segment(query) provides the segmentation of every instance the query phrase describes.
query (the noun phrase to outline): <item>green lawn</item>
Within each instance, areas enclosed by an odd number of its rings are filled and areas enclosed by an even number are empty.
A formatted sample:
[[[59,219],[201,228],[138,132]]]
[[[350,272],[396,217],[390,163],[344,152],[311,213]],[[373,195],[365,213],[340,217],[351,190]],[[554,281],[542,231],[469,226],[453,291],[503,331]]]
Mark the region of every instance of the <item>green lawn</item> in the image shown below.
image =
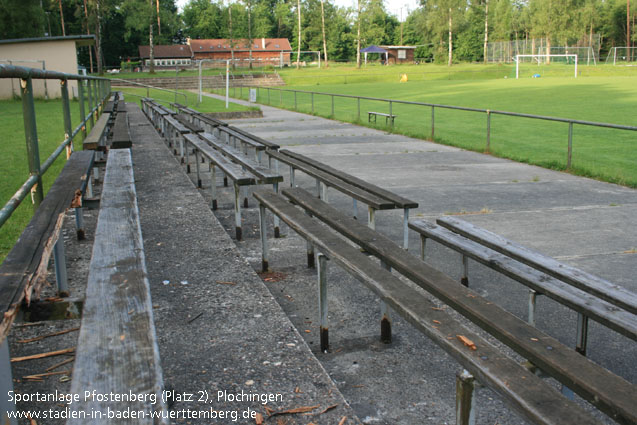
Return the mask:
[[[363,75],[380,74],[386,81],[354,84],[333,83],[289,86],[285,88],[310,91],[431,103],[533,114],[582,120],[637,126],[637,70],[624,67],[597,67],[596,74],[616,73],[620,76],[529,78],[500,78],[465,80],[454,79],[418,80],[410,79],[405,83],[387,81],[388,77],[423,69],[437,70],[441,67],[413,66],[396,67],[389,74],[388,67],[377,66],[373,71]],[[568,137],[568,124],[492,114],[490,152],[495,155],[559,170],[566,169]],[[571,172],[637,188],[637,132],[607,129],[575,125],[573,133],[573,157]],[[486,149],[486,114],[435,108],[435,141],[481,152]],[[391,112],[397,115],[394,131],[427,140],[431,134],[431,107],[394,104]],[[357,100],[334,97],[335,119],[359,123]],[[367,126],[367,111],[389,112],[388,102],[360,100],[360,123]],[[332,96],[314,95],[314,113],[323,116],[331,116]],[[272,89],[268,100],[268,90],[260,89],[258,101],[278,106],[280,101],[279,93]],[[311,112],[311,95],[298,93],[296,101],[298,111]],[[294,93],[283,92],[282,106],[294,110]],[[290,71],[285,78],[293,81],[295,76],[319,73],[319,69]],[[336,67],[320,75],[322,80],[337,79],[342,70]],[[468,73],[475,65],[467,65],[459,69],[458,73]],[[379,117],[377,127],[384,127],[385,120]],[[490,73],[493,65],[483,69],[483,74]],[[631,72],[634,76],[621,76]]]
[[[229,108],[225,109],[225,102],[220,100],[205,96],[202,97],[202,103],[198,104],[198,98],[197,94],[189,91],[179,90],[180,95],[175,96],[175,93],[161,90],[154,89],[138,88],[117,87],[112,89],[124,92],[126,101],[132,101],[139,102],[140,99],[148,96],[169,107],[169,103],[176,102],[182,104],[186,104],[202,113],[218,112],[247,111],[245,110],[260,109],[257,107],[248,107],[229,102]],[[186,103],[184,95],[188,97]]]
[[[21,101],[3,100],[0,104],[0,163],[0,207],[4,206],[29,176]],[[40,160],[42,164],[64,139],[64,128],[62,110],[62,101],[58,100],[36,100],[35,105],[39,146]],[[4,225],[0,229],[0,262],[2,262],[32,216],[33,209],[30,196],[27,197]],[[46,193],[65,164],[66,156],[63,152],[43,176],[44,192]],[[74,129],[80,122],[79,102],[73,101],[71,105],[72,125]],[[75,148],[81,149],[81,136],[75,139]]]

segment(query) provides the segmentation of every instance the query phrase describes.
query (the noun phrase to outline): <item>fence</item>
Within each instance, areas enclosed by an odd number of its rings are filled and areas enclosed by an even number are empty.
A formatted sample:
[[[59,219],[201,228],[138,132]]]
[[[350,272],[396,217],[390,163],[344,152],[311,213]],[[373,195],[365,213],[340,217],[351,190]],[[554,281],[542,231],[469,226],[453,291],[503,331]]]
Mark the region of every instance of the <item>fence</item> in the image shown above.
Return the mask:
[[[329,93],[325,93],[287,89],[257,87],[257,102],[284,107],[288,104],[290,109],[336,118],[337,107],[336,99],[340,100],[340,119],[346,121],[361,121],[361,104],[375,111],[401,115],[406,118],[399,129],[402,133],[424,138],[429,130],[429,139],[473,150],[502,156],[551,168],[564,169],[583,175],[596,177],[637,188],[637,152],[634,135],[637,130],[637,126],[615,124],[503,111],[438,104]],[[578,135],[582,138],[577,155],[581,162],[589,161],[576,169],[573,157],[574,129],[579,127],[600,130],[618,130],[625,134],[612,133],[611,138],[596,131]],[[492,120],[494,116],[515,120],[502,123],[506,125],[499,126],[498,145],[494,150]],[[446,136],[452,138],[443,140],[437,136],[437,126],[440,121],[445,127]],[[456,115],[462,113],[479,114],[484,116],[483,120],[469,119]],[[540,121],[547,124],[541,129],[537,124],[529,125],[521,123],[521,119]],[[547,139],[555,140],[559,146],[544,144],[530,139],[534,138],[543,142]],[[248,91],[234,88],[234,96],[248,96]],[[516,152],[514,154],[502,148],[505,142]],[[614,148],[616,152],[614,156],[606,158]],[[467,138],[466,143],[457,142],[461,138]],[[447,111],[454,112],[454,116],[447,115]],[[390,126],[393,131],[395,125],[390,121]],[[428,107],[428,113],[421,112]],[[604,139],[604,145],[599,144]]]
[[[86,138],[88,122],[94,125],[94,117],[99,114],[104,103],[110,92],[110,80],[103,78],[93,77],[0,64],[0,78],[15,78],[20,79],[20,96],[22,100],[24,127],[30,176],[18,190],[0,210],[0,229],[28,194],[31,193],[35,210],[44,198],[42,177],[63,151],[66,149],[68,158],[73,150],[73,141],[80,132]],[[60,81],[65,138],[50,156],[41,164],[40,160],[32,79],[55,80]],[[78,81],[78,92],[80,116],[82,120],[76,128],[72,130],[68,83],[69,79]],[[85,114],[85,91],[86,89],[89,111]]]

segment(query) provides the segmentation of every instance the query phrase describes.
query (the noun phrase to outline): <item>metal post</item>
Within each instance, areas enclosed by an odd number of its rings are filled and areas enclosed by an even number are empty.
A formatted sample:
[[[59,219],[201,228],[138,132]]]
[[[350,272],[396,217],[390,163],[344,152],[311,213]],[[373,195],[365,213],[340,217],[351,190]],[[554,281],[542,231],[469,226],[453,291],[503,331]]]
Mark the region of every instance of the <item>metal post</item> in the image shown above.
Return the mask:
[[[319,320],[320,324],[320,348],[322,352],[327,352],[329,348],[328,312],[327,283],[327,258],[323,254],[317,253],[318,267],[317,271],[318,281]]]
[[[580,313],[578,313],[577,327],[576,348],[575,348],[577,352],[585,356],[586,356],[587,344],[588,319],[588,317]]]
[[[293,189],[295,182],[295,169],[292,167],[290,167],[290,187],[292,187]]]
[[[567,169],[571,169],[572,159],[572,148],[573,128],[573,122],[569,122],[568,138],[568,142],[567,163]]]
[[[323,182],[322,188],[322,192],[321,199],[325,202],[327,203],[328,201],[328,189],[329,187],[324,183]]]
[[[94,109],[93,99],[92,80],[87,80],[87,88],[88,96],[89,112],[90,116],[91,130],[94,126],[94,122],[93,107]]]
[[[468,269],[468,257],[464,255],[462,256],[462,260],[463,270],[461,280],[461,284],[467,287],[469,286]]]
[[[60,81],[61,87],[61,92],[63,111],[65,138],[66,139],[70,138],[72,133],[72,129],[70,107],[69,101],[68,86],[68,80],[64,79]],[[71,141],[67,147],[67,160],[73,150],[73,142]]]
[[[241,241],[242,237],[241,218],[240,188],[238,184],[234,183],[235,201],[234,205],[235,209],[235,221],[236,237],[237,241]]]
[[[217,210],[216,184],[216,168],[212,161],[210,162],[211,170],[211,203],[211,207],[213,211]]]
[[[282,106],[282,90],[279,89],[280,101],[280,106]]]
[[[15,414],[15,402],[10,402],[6,395],[14,391],[9,349],[9,344],[8,339],[4,338],[0,343],[0,394],[4,394],[0,399],[0,420],[1,424],[14,425],[18,424],[16,417],[10,418],[8,417],[9,413]]]
[[[403,249],[408,250],[409,246],[409,232],[408,228],[409,212],[409,208],[404,208],[403,221]]]
[[[456,425],[475,425],[475,399],[474,395],[475,385],[475,379],[467,370],[463,370],[462,373],[456,373]]]
[[[280,237],[279,218],[277,215],[274,215],[274,235],[275,239]],[[273,183],[273,188],[274,192],[278,194],[279,193],[279,189],[278,182],[274,182],[276,183]]]
[[[84,222],[83,213],[83,208],[79,207],[74,208],[75,212],[76,229],[77,239],[80,240],[84,240],[85,238]],[[92,183],[89,180],[88,185],[89,191],[93,191],[90,188]],[[89,179],[90,180],[90,176]]]
[[[331,116],[333,119],[335,115],[334,108],[334,97],[332,94],[331,99]]]
[[[425,235],[420,235],[420,239],[421,243],[420,248],[420,256],[422,261],[424,262],[426,257],[426,243],[427,237],[423,236]]]
[[[534,290],[530,289],[529,291],[528,314],[527,323],[532,326],[536,325],[535,319],[536,315],[536,307],[537,297],[539,294]]]
[[[382,300],[380,301],[381,323],[381,333],[380,340],[382,343],[389,344],[392,342],[391,319],[390,309],[388,305]],[[381,267],[391,272],[391,268],[385,261],[381,260]]]
[[[375,216],[375,209],[369,206],[368,207],[368,227],[374,230],[376,229]]]
[[[358,212],[357,201],[355,198],[352,198],[353,204],[353,218],[357,220],[358,216]]]
[[[311,112],[313,116],[314,113],[314,92],[312,92],[311,95]]]
[[[229,68],[230,60],[226,60],[226,89],[225,108],[228,109],[229,107]]]
[[[67,274],[65,254],[64,243],[63,235],[60,233],[57,241],[54,246],[54,262],[56,279],[58,291],[58,295],[62,297],[67,297],[69,294]]]
[[[431,115],[431,141],[434,141],[435,129],[435,111],[434,113],[435,108],[432,104]]]
[[[486,145],[486,153],[489,153],[490,151],[490,137],[491,119],[491,115],[490,110],[488,110],[486,111],[487,117],[487,126]]]
[[[79,109],[81,122],[82,120],[83,122],[86,117],[85,113],[84,96],[84,88],[83,86],[84,82],[83,80],[79,80],[77,81],[78,87]],[[86,124],[84,124],[82,128],[83,138],[84,139],[86,139],[87,135],[87,131]]]
[[[45,99],[47,100],[49,99],[48,88],[47,79],[44,79],[44,85],[45,95]],[[46,67],[44,59],[42,62],[42,67],[43,71],[46,71]],[[79,81],[78,79],[78,83],[79,85]]]
[[[43,199],[43,190],[42,179],[40,175],[40,162],[38,141],[35,110],[34,105],[32,83],[31,78],[20,79],[21,89],[21,93],[26,144],[29,169],[30,174],[38,176],[36,184],[31,191],[35,211]]]
[[[358,117],[358,121],[360,121],[360,97],[357,97],[357,103]]]
[[[393,130],[393,125],[392,110],[392,101],[389,101],[389,113],[390,117],[389,118],[391,121],[392,122],[391,127]]]
[[[297,93],[298,92],[294,91],[294,108],[296,112],[297,109]]]
[[[196,166],[197,182],[197,186],[198,188],[202,188],[202,183],[200,175],[200,158],[201,155],[199,150],[197,149],[195,152],[195,162]]]
[[[267,87],[267,100],[269,106],[271,102],[270,101],[270,89],[271,88]]]
[[[266,216],[266,211],[265,207],[261,204],[259,204],[259,211],[260,231],[262,250],[262,271],[267,272],[269,268],[268,253],[267,235]]]

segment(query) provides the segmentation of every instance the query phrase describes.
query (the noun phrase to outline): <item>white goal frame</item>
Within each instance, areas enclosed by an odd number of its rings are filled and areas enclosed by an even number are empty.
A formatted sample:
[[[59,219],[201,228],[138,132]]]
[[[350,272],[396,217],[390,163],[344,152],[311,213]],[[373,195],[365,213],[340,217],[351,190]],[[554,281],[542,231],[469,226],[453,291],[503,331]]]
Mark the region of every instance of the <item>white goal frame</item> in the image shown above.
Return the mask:
[[[611,57],[612,57],[613,61],[613,65],[616,66],[617,58],[617,49],[626,49],[627,51],[628,52],[635,51],[635,57],[637,57],[637,47],[617,46],[616,47],[612,47],[608,55],[606,60],[606,64],[608,64]]]
[[[516,69],[516,79],[520,78],[519,77],[519,65],[520,63],[519,58],[530,57],[530,58],[553,57],[573,57],[574,59],[575,68],[574,73],[574,77],[577,78],[578,60],[578,54],[525,54],[523,55],[515,55]],[[539,66],[539,60],[538,63]]]

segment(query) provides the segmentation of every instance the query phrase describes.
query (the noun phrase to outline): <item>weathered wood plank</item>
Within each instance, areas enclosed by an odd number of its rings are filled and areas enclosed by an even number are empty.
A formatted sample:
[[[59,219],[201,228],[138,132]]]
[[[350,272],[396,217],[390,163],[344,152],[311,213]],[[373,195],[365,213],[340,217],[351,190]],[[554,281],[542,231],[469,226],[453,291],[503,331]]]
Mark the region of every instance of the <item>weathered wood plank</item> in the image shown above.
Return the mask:
[[[336,169],[328,165],[312,159],[308,157],[288,150],[282,150],[281,152],[293,158],[303,162],[323,171],[345,181],[354,186],[367,191],[396,204],[397,207],[402,208],[416,208],[420,205],[416,202],[408,199],[382,188],[339,170]]]
[[[633,314],[624,310],[589,293],[583,291],[503,254],[502,254],[440,226],[423,220],[409,221],[409,228],[470,258],[517,281],[534,290],[574,310],[579,312],[629,338],[637,341],[637,317]]]
[[[175,116],[166,115],[162,118],[178,132],[182,134],[185,134],[190,133],[190,130],[184,125],[180,122],[173,117]]]
[[[344,235],[372,254],[384,260],[387,264],[491,334],[614,419],[623,424],[637,423],[637,403],[635,387],[624,379],[612,373],[520,319],[439,271],[405,251],[398,249],[393,241],[341,213],[332,207],[320,201],[301,189],[283,189],[283,194]]]
[[[44,199],[14,246],[0,266],[0,311],[3,315],[0,322],[0,341],[5,338],[14,318],[13,314],[4,314],[8,312],[15,313],[16,309],[25,297],[30,298],[32,289],[37,289],[38,285],[42,283],[38,271],[43,265],[45,269],[49,259],[48,256],[43,256],[50,241],[58,237],[56,230],[61,217],[71,205],[77,190],[83,190],[93,165],[94,157],[94,151],[76,151],[71,156],[47,193]]]
[[[246,185],[252,185],[256,184],[257,178],[244,170],[241,166],[234,163],[226,159],[212,147],[205,142],[195,134],[186,134],[184,136],[186,140],[217,166],[232,180],[241,186]]]
[[[233,126],[229,126],[229,128],[236,132],[241,134],[261,144],[270,149],[278,150],[280,147],[280,145],[273,143],[246,131],[240,128],[235,127]]]
[[[283,181],[283,177],[275,172],[266,167],[260,165],[259,163],[247,156],[242,152],[218,140],[215,136],[210,133],[205,132],[200,134],[200,137],[224,155],[229,158],[234,162],[240,164],[257,177],[261,183],[274,183]]]
[[[129,129],[127,114],[124,112],[117,112],[112,130],[111,147],[114,149],[123,149],[130,148],[132,145]]]
[[[282,151],[267,150],[266,152],[270,157],[274,158],[319,180],[328,186],[332,187],[349,196],[360,201],[373,208],[380,210],[393,209],[397,207],[393,202],[386,200],[337,178],[330,174],[313,166],[298,160],[287,155]]]
[[[436,220],[440,225],[492,249],[506,255],[556,278],[568,283],[584,291],[595,295],[632,313],[637,315],[637,294],[621,286],[573,267],[557,261],[552,258],[531,249],[522,246],[501,236],[459,219],[451,217],[446,217]]]
[[[152,412],[167,412],[161,397],[163,383],[153,317],[134,182],[130,150],[114,150],[109,153],[91,263],[70,393],[81,394],[80,401],[69,406],[77,413],[94,411],[107,412],[145,411],[148,416]],[[132,394],[145,396],[146,400],[104,401],[84,397],[85,391],[94,391],[100,394]],[[118,424],[168,424],[167,420],[147,418],[117,419]],[[113,423],[108,418],[69,419],[68,425]]]
[[[110,119],[111,113],[103,113],[97,121],[91,131],[87,137],[83,142],[83,150],[97,150],[103,137],[105,137],[105,130],[108,123]]]
[[[229,126],[227,127],[219,127],[219,131],[226,133],[231,136],[237,138],[241,142],[246,144],[258,150],[262,150],[266,149],[266,146],[256,141],[251,138],[246,136],[243,134],[236,131]]]
[[[348,244],[302,211],[293,207],[282,198],[272,192],[258,191],[254,196],[277,215],[296,232],[314,244],[317,250],[336,262],[364,284],[410,323],[453,357],[464,367],[477,377],[479,381],[496,391],[516,410],[531,422],[541,424],[593,424],[597,422],[573,402],[564,397],[548,384],[506,356],[484,339],[461,324],[430,301],[424,293],[410,287],[363,254],[356,248]],[[476,351],[467,347],[455,337],[449,339],[449,335],[462,335],[475,343]],[[401,248],[394,244],[392,249],[402,252]]]
[[[185,127],[193,133],[199,133],[204,132],[204,129],[188,120],[187,116],[183,114],[179,114],[174,116],[175,119]]]

